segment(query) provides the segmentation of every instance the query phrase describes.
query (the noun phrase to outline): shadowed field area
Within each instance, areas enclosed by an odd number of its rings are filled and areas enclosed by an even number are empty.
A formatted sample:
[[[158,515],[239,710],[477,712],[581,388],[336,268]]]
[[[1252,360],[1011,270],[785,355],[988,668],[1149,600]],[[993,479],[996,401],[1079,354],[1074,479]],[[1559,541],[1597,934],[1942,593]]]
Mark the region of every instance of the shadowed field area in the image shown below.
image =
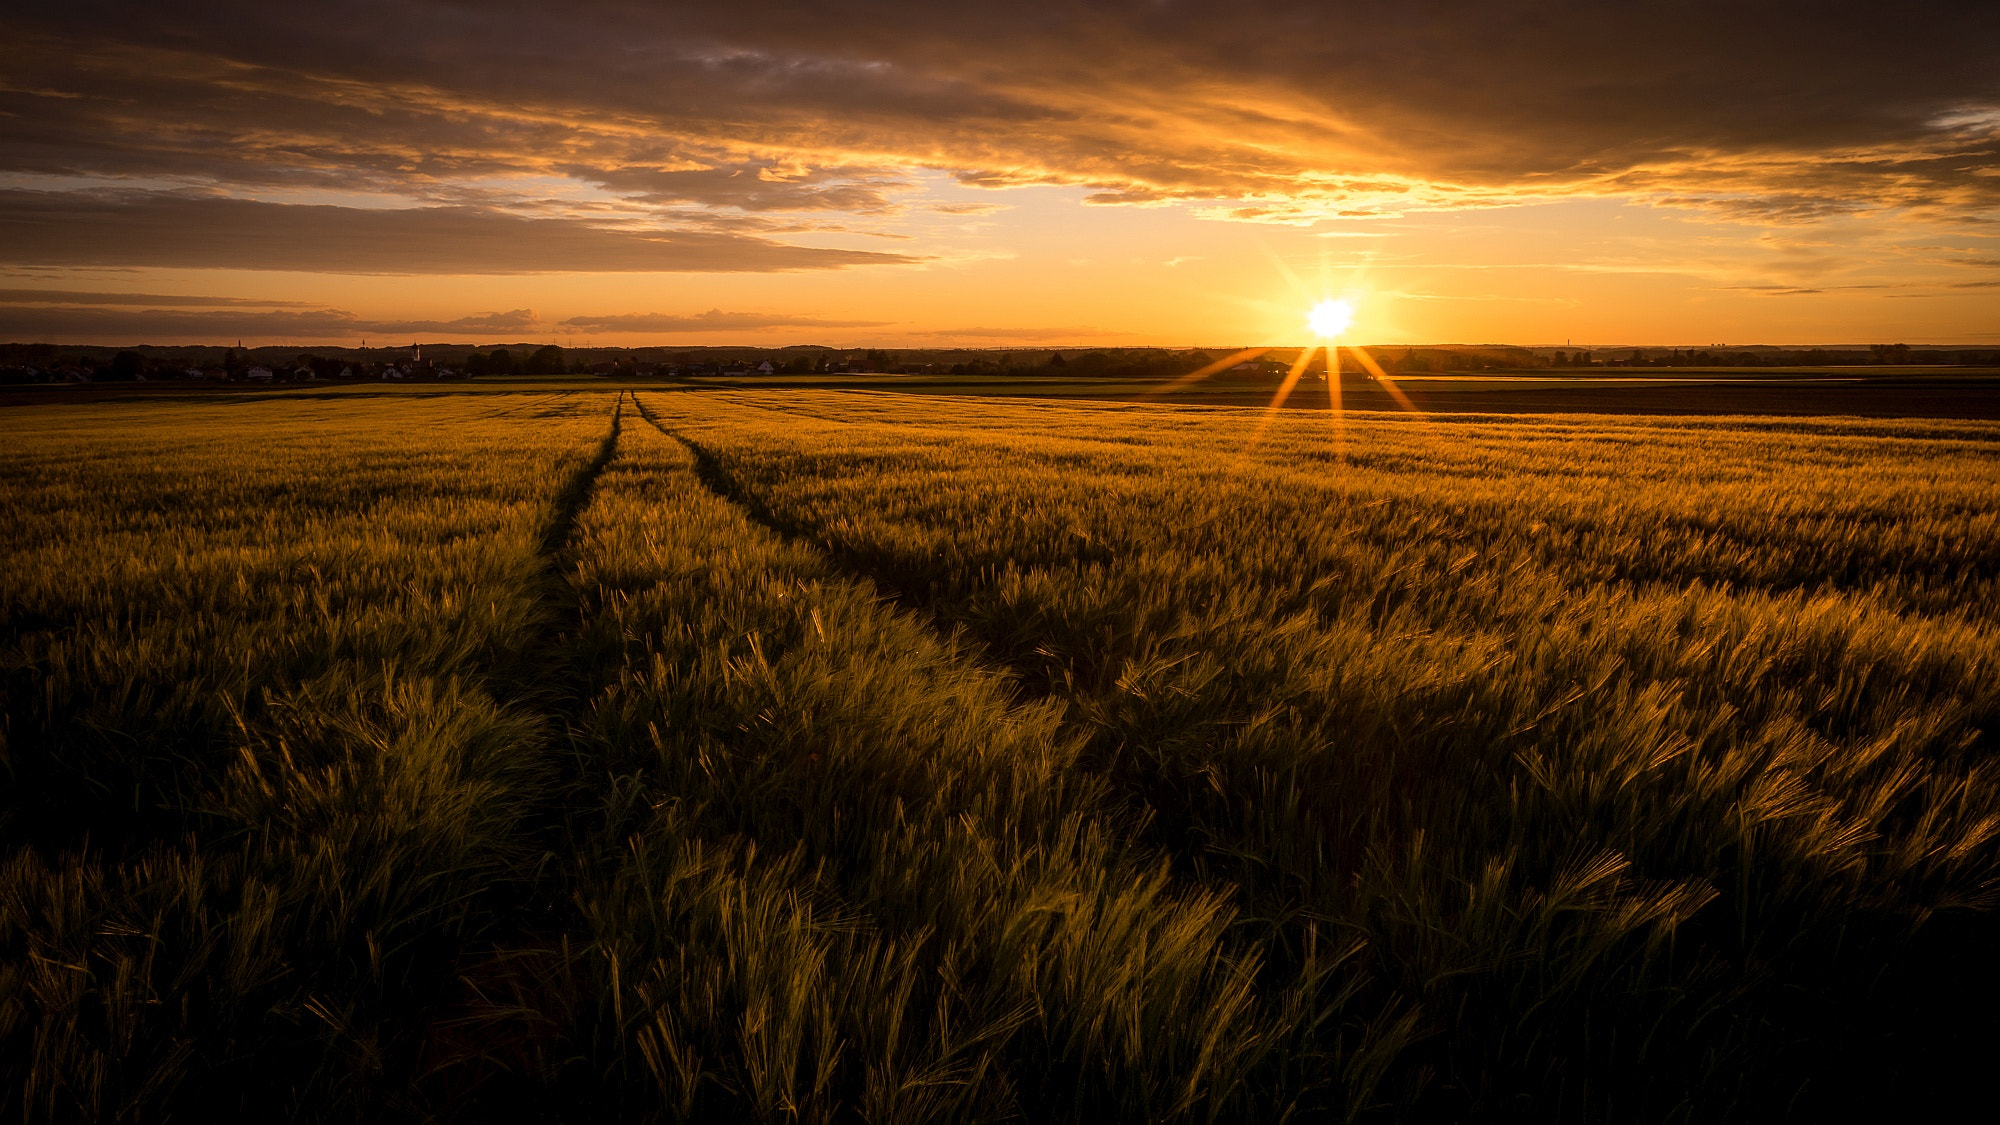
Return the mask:
[[[73,402],[49,396],[0,412],[6,719],[0,765],[0,1105],[25,1120],[207,1118],[936,1121],[1714,1121],[1898,1110],[1967,1093],[1991,1048],[2000,827],[2000,424],[1972,419],[1510,413],[1584,389],[1438,381],[1409,395],[1489,396],[1460,416],[1366,413],[1368,386],[1342,386],[1347,413],[1211,406],[836,390],[573,384]]]

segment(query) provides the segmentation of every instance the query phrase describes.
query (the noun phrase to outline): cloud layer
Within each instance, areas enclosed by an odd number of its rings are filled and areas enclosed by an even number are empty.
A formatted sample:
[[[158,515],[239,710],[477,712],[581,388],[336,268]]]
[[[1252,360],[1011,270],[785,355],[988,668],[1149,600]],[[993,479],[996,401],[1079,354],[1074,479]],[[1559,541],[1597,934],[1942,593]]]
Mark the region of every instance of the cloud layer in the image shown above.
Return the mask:
[[[1480,205],[1577,193],[1638,195],[1766,222],[1895,207],[1953,220],[1990,216],[2000,193],[2000,6],[1966,0],[1906,9],[1850,0],[1451,3],[1444,0],[1247,0],[1223,6],[1172,0],[1048,0],[944,5],[905,0],[733,4],[337,2],[307,7],[224,0],[133,5],[89,1],[23,5],[4,18],[10,78],[0,93],[0,173],[68,180],[100,194],[13,192],[0,197],[0,250],[10,262],[456,272],[809,269],[900,262],[898,255],[808,248],[761,236],[756,223],[894,211],[915,167],[945,169],[970,184],[1074,183],[1105,204],[1208,200],[1219,218],[1290,221],[1337,214]],[[284,191],[393,196],[398,210],[276,199]],[[103,197],[107,183],[164,190]],[[553,180],[579,191],[536,193]]]
[[[714,232],[608,228],[573,218],[528,218],[488,208],[449,206],[383,209],[188,196],[159,192],[107,195],[52,191],[0,191],[0,262],[34,265],[93,266],[152,266],[362,273],[485,274],[578,271],[607,272],[662,271],[736,272],[834,268],[911,262],[907,256],[879,252],[799,247],[749,235]]]
[[[366,318],[344,309],[299,307],[299,303],[204,295],[185,296],[57,290],[0,289],[0,337],[49,342],[119,341],[136,342],[222,341],[232,337],[351,341],[362,336],[417,336],[429,339],[519,341],[537,337],[546,327],[531,309],[490,312],[447,320]],[[869,328],[885,326],[886,321],[842,320],[769,312],[735,312],[712,309],[700,314],[655,313],[578,315],[555,323],[560,330],[665,335],[793,328]]]
[[[1044,341],[1062,341],[1130,335],[1126,333],[1087,327],[975,327],[924,331],[911,333],[916,336],[966,340],[1035,342]]]
[[[539,323],[530,309],[475,315],[446,321],[367,319],[339,309],[197,309],[206,301],[247,304],[268,303],[222,298],[161,298],[161,303],[191,305],[198,308],[122,308],[90,304],[70,304],[52,307],[0,304],[0,337],[48,342],[133,341],[221,341],[229,338],[349,340],[370,334],[394,336],[415,335],[456,339],[521,339]]]
[[[650,313],[640,314],[587,315],[568,318],[560,322],[563,327],[578,330],[664,334],[723,331],[740,331],[787,327],[848,328],[884,326],[888,322],[868,320],[836,320],[802,316],[745,312],[725,312],[719,309],[711,309],[704,313],[692,315]]]

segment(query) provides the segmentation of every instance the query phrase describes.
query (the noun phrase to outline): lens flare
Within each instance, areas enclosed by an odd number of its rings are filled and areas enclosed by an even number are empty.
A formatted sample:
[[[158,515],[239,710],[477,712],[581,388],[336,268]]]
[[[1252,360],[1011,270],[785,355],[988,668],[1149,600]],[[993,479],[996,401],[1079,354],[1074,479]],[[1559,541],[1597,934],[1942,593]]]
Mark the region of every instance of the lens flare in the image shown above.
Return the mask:
[[[1307,317],[1309,327],[1317,335],[1326,339],[1336,338],[1346,331],[1352,322],[1354,311],[1352,303],[1344,300],[1325,300],[1313,307]]]
[[[1272,430],[1297,386],[1312,370],[1316,356],[1325,355],[1324,377],[1327,393],[1326,414],[1332,428],[1334,463],[1344,469],[1348,436],[1343,398],[1343,348],[1352,356],[1360,375],[1389,396],[1399,408],[1424,421],[1424,413],[1388,372],[1365,348],[1355,344],[1342,345],[1339,341],[1354,325],[1357,300],[1351,297],[1322,299],[1307,312],[1306,323],[1321,342],[1299,349],[1249,436],[1249,448],[1258,448]],[[1144,399],[1162,397],[1232,369],[1250,364],[1280,348],[1269,345],[1242,349],[1138,395]],[[1264,369],[1260,368],[1251,373],[1254,379]]]

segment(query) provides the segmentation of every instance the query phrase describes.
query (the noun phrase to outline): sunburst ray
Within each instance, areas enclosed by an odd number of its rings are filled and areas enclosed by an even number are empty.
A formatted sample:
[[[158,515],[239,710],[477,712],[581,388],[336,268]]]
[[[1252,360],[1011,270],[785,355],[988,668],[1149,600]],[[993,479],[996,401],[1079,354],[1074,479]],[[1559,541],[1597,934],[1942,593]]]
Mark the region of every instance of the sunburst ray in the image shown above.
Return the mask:
[[[1286,401],[1308,366],[1316,347],[1309,346],[1302,349],[1279,388],[1253,436],[1252,445],[1257,444]]]
[[[1170,393],[1175,390],[1206,378],[1241,363],[1258,358],[1274,349],[1270,347],[1245,348],[1144,394],[1140,398],[1150,398]]]
[[[1330,342],[1326,345],[1327,361],[1327,384],[1330,420],[1334,431],[1334,448],[1336,465],[1344,467],[1345,443],[1345,421],[1340,383],[1339,346]]]
[[[1364,348],[1357,346],[1350,346],[1348,350],[1354,355],[1356,359],[1377,381],[1404,410],[1423,418],[1424,413],[1405,393],[1384,369]]]

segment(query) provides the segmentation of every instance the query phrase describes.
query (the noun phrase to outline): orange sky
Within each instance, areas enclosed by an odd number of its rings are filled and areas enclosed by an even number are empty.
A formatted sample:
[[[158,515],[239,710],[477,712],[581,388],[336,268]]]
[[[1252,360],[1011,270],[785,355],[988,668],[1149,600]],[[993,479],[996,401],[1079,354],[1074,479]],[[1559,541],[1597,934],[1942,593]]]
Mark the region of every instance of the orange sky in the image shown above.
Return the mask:
[[[824,344],[839,346],[1200,345],[1302,342],[1305,309],[1328,295],[1356,301],[1355,339],[1382,343],[1687,344],[1927,342],[2000,345],[2000,98],[1993,15],[1977,4],[1899,22],[1861,5],[1821,4],[1806,28],[1782,5],[1485,5],[1245,3],[1229,11],[1167,3],[932,6],[884,1],[841,5],[672,6],[581,5],[559,21],[532,5],[331,5],[305,13],[229,3],[163,7],[140,16],[89,3],[0,20],[10,74],[0,102],[0,337],[82,343],[431,341]],[[1867,74],[1826,61],[1864,48]]]

